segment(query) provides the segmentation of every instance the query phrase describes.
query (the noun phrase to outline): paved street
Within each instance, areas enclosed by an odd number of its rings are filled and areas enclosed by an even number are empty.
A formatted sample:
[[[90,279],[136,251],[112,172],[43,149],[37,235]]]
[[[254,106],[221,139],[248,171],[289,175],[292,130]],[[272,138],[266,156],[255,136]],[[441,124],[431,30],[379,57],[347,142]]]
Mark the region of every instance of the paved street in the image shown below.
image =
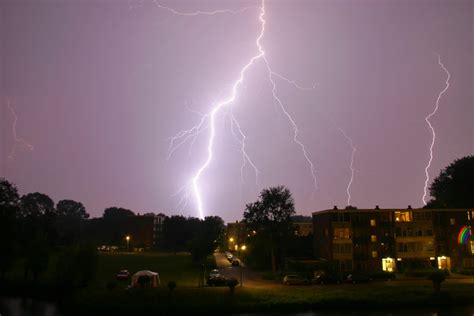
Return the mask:
[[[230,262],[226,258],[224,253],[216,252],[214,254],[217,266],[221,274],[227,277],[232,278],[236,278],[240,283],[242,279],[243,286],[250,287],[274,287],[283,286],[279,283],[275,282],[261,279],[261,273],[252,270],[247,268],[243,262],[241,267],[232,267]]]

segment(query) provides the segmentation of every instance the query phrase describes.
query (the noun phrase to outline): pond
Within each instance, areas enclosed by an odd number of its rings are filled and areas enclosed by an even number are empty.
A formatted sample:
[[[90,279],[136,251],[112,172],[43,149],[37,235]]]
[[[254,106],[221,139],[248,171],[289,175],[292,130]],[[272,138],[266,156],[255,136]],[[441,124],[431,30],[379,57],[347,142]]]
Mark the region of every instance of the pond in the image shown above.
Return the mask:
[[[286,315],[295,316],[336,316],[340,315],[349,316],[427,316],[474,316],[474,305],[470,306],[440,307],[406,308],[381,310],[379,309],[375,310],[365,309],[349,310],[345,309],[341,310],[330,310],[302,312],[300,313],[258,313],[236,314],[242,316],[282,316]],[[0,298],[0,316],[63,316],[55,303],[40,301],[28,298]]]

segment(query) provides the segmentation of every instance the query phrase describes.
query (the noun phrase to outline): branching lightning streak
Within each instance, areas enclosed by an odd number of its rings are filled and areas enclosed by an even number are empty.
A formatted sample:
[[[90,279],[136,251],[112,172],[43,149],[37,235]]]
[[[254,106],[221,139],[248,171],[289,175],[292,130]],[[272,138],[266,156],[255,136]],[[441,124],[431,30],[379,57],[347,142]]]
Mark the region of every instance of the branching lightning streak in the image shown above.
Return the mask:
[[[20,146],[24,147],[31,151],[34,149],[33,145],[32,145],[22,138],[18,137],[17,132],[17,125],[18,117],[15,110],[14,109],[11,105],[9,100],[7,100],[7,106],[9,109],[13,117],[12,128],[12,133],[14,141],[14,143],[8,156],[9,159],[14,159],[15,154],[16,150],[17,147]]]
[[[356,147],[354,146],[352,138],[347,135],[347,134],[342,128],[338,127],[338,129],[343,135],[347,140],[352,150],[350,164],[351,176],[348,184],[346,190],[348,198],[347,199],[347,205],[350,206],[351,204],[351,196],[350,189],[354,179],[354,174],[355,170],[353,166],[354,164],[354,158],[356,151]]]
[[[232,104],[236,99],[239,86],[243,83],[247,70],[259,60],[263,61],[268,72],[268,76],[272,89],[272,95],[289,121],[293,129],[293,139],[302,151],[305,159],[309,165],[314,183],[315,191],[317,187],[316,171],[312,162],[303,143],[300,139],[298,126],[293,118],[289,113],[281,100],[277,94],[277,88],[274,77],[281,79],[301,90],[315,89],[315,85],[311,88],[302,87],[295,82],[275,72],[271,69],[270,64],[265,56],[265,52],[260,42],[264,35],[266,22],[264,18],[265,14],[265,0],[261,0],[259,19],[261,26],[260,33],[256,39],[257,53],[241,68],[239,78],[233,83],[230,96],[222,101],[214,104],[212,110],[208,113],[203,115],[199,123],[190,129],[181,131],[171,139],[170,143],[169,156],[189,139],[195,137],[206,128],[210,129],[207,145],[207,159],[196,172],[188,184],[192,186],[192,190],[196,200],[200,218],[204,218],[204,208],[199,185],[199,181],[203,173],[209,166],[213,158],[214,141],[216,132],[215,123],[217,115],[225,108]],[[258,182],[258,177],[259,171],[246,151],[246,136],[243,132],[241,126],[230,109],[229,113],[232,133],[241,146],[242,157],[241,176],[243,181],[243,171],[247,162],[251,165],[255,172],[256,182]],[[169,11],[176,15],[187,16],[210,15],[221,13],[229,13],[236,14],[255,7],[246,7],[237,11],[227,10],[220,10],[207,12],[199,11],[188,13],[181,13],[171,8],[160,5],[155,1],[156,6]],[[234,127],[237,128],[238,133],[235,133]],[[183,186],[178,192],[183,191]]]
[[[427,198],[428,184],[430,179],[428,171],[431,165],[433,158],[433,149],[436,139],[436,135],[435,130],[430,120],[431,117],[435,115],[438,110],[440,100],[449,88],[450,84],[449,82],[451,76],[448,70],[442,62],[440,55],[436,53],[438,58],[438,62],[439,66],[443,69],[447,76],[445,83],[445,87],[438,95],[435,105],[434,110],[425,117],[425,120],[428,126],[431,131],[432,136],[432,140],[429,149],[430,157],[428,162],[425,168],[425,174],[424,193],[422,199],[424,205],[428,204],[427,203],[426,198]]]

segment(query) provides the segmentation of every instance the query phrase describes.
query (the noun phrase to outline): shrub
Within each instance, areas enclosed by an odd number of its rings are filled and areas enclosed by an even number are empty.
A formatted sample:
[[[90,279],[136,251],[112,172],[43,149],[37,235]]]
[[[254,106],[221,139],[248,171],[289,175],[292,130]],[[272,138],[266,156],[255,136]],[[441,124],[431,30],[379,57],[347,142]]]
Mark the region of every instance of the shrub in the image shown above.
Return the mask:
[[[177,285],[175,281],[172,281],[168,282],[167,286],[170,291],[173,291],[176,287]]]
[[[429,279],[433,282],[433,286],[435,291],[435,293],[439,294],[441,285],[442,282],[445,281],[446,277],[445,271],[441,270],[437,270],[439,271],[435,271],[430,274],[429,273],[428,279]]]
[[[378,272],[377,272],[370,274],[370,277],[374,280],[388,280],[395,279],[396,277],[395,273],[391,272],[384,271],[380,271]]]
[[[106,283],[106,289],[110,291],[111,291],[117,288],[117,284],[118,285],[116,281],[115,280],[111,280]]]
[[[227,284],[229,288],[231,293],[233,293],[235,289],[235,288],[239,283],[237,279],[233,278],[231,278],[227,283]]]

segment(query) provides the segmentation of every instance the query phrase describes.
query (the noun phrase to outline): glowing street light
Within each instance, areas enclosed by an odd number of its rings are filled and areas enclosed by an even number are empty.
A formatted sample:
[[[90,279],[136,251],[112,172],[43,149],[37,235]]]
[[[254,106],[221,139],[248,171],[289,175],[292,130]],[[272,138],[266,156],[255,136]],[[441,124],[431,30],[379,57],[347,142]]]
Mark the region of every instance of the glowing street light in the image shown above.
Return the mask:
[[[229,242],[233,243],[234,242],[234,238],[232,237],[230,237],[229,240]]]
[[[242,251],[245,251],[246,249],[246,245],[242,245],[241,248]]]
[[[129,245],[130,237],[128,234],[125,238],[127,242],[127,251],[129,249]]]

